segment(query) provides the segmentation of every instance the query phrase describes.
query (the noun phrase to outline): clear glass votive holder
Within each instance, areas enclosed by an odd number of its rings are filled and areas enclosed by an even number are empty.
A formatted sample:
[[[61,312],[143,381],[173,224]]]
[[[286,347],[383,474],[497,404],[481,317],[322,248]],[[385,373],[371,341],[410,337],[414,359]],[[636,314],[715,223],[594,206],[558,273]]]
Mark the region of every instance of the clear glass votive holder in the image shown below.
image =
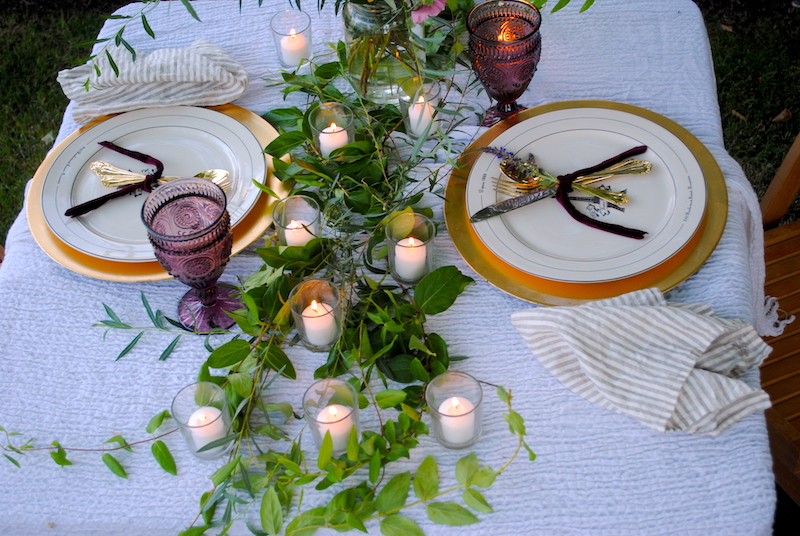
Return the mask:
[[[342,300],[339,288],[330,281],[323,279],[308,279],[294,287],[290,293],[288,299],[295,326],[304,344],[314,351],[327,351],[339,337],[343,320]]]
[[[353,428],[358,432],[359,411],[358,394],[354,386],[346,381],[334,378],[329,378],[318,381],[308,388],[303,397],[303,410],[317,446],[320,447],[327,432],[331,435],[334,455],[338,455],[346,451],[350,435]]]
[[[333,102],[321,103],[309,112],[309,121],[314,139],[314,144],[324,158],[329,157],[332,152],[354,141],[354,116],[352,110],[345,104]]]
[[[443,446],[450,449],[462,449],[472,446],[480,437],[482,430],[482,389],[480,383],[473,377],[468,374],[459,372],[446,372],[434,378],[428,385],[425,392],[425,397],[432,419],[434,434],[438,442]]]
[[[436,228],[432,221],[424,215],[417,213],[402,213],[394,216],[386,225],[386,232],[388,247],[388,260],[391,273],[396,281],[411,284],[416,283],[431,271],[434,252],[434,241],[436,234]]]
[[[192,453],[199,458],[207,460],[219,458],[228,452],[233,445],[233,441],[217,447],[202,451],[200,449],[212,442],[227,437],[230,431],[231,423],[231,417],[224,390],[217,385],[209,382],[198,382],[183,388],[175,397],[172,403],[171,414],[177,423]]]
[[[297,68],[304,59],[309,60],[312,55],[312,43],[311,20],[308,14],[303,11],[294,9],[288,9],[277,13],[272,17],[270,25],[275,45],[281,65],[287,68]]]
[[[437,130],[436,107],[439,102],[441,87],[438,79],[413,77],[401,84],[399,104],[403,115],[407,134],[414,139],[432,136]]]
[[[319,236],[321,226],[320,207],[316,200],[308,196],[302,195],[293,195],[285,198],[274,205],[272,212],[272,217],[278,236],[280,245],[293,246],[304,246],[312,239]]]

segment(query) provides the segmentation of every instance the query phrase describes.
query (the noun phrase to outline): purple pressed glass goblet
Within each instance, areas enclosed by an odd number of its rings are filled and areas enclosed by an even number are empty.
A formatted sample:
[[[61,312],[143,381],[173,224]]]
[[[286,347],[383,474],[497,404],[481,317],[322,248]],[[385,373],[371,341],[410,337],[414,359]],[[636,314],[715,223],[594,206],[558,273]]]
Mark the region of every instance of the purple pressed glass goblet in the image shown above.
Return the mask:
[[[516,101],[529,86],[541,55],[540,14],[536,7],[526,2],[517,0],[490,0],[473,8],[467,19],[467,27],[469,34],[469,51],[473,69],[489,95],[497,104],[488,110],[483,125],[487,126],[516,113],[522,109]]]
[[[228,328],[235,322],[226,312],[241,308],[241,301],[231,295],[236,291],[216,284],[226,265],[231,252],[233,240],[230,225],[230,217],[226,209],[226,198],[222,189],[209,180],[197,178],[184,178],[172,181],[154,190],[145,201],[142,210],[142,217],[157,258],[161,264],[171,275],[192,288],[181,300],[178,307],[178,316],[181,323],[188,328],[200,332],[207,332],[214,328]]]

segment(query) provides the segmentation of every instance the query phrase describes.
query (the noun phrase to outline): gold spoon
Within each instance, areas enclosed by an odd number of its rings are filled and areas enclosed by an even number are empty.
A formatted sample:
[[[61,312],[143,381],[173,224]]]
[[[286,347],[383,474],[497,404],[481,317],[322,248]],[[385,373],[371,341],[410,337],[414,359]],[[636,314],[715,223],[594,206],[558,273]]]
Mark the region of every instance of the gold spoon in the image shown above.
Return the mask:
[[[123,186],[140,182],[145,179],[145,175],[122,169],[103,161],[95,161],[90,164],[90,169],[101,178],[101,183],[107,187],[116,187]],[[224,190],[227,191],[232,182],[228,171],[221,169],[210,169],[196,174],[195,177],[202,178],[210,180],[219,186]],[[160,184],[176,179],[181,178],[177,176],[162,176],[159,180]]]

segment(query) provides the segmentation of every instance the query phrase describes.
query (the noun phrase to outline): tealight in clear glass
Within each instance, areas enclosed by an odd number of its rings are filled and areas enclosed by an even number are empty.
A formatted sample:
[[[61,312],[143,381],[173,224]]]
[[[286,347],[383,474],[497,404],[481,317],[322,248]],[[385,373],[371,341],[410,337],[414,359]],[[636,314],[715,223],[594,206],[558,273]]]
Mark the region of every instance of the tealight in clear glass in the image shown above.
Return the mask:
[[[413,77],[402,83],[399,102],[405,125],[406,133],[411,137],[415,139],[422,137],[428,138],[436,133],[437,129],[436,108],[439,104],[440,90],[440,83],[437,79]]]
[[[436,228],[432,221],[424,215],[417,213],[401,213],[393,217],[386,225],[386,232],[388,248],[388,258],[391,274],[395,280],[402,283],[411,284],[415,283],[431,271],[434,254],[434,241],[436,233]]]
[[[334,456],[345,452],[353,428],[358,432],[359,409],[357,392],[353,385],[343,380],[334,378],[328,378],[317,382],[307,389],[303,397],[303,410],[317,446],[320,447],[325,436],[329,432],[332,440]]]
[[[171,414],[177,423],[192,453],[199,458],[209,460],[221,457],[230,450],[234,442],[230,441],[223,445],[206,450],[199,450],[216,440],[222,439],[230,435],[231,419],[230,412],[224,391],[218,385],[208,382],[198,382],[183,388],[174,398],[171,408]]]
[[[277,13],[272,17],[270,25],[279,60],[282,66],[286,68],[297,68],[303,60],[309,60],[312,55],[312,43],[311,20],[308,14],[303,11],[294,9],[288,9]]]
[[[312,239],[319,236],[321,225],[320,210],[318,202],[309,196],[301,195],[295,195],[287,197],[275,204],[272,212],[272,216],[280,244],[290,246],[304,246]]]
[[[312,130],[315,146],[324,158],[328,158],[332,152],[354,141],[354,116],[352,110],[345,104],[333,102],[326,102],[312,108],[309,114],[309,122]]]
[[[306,346],[315,351],[326,351],[338,340],[343,320],[342,300],[339,288],[330,281],[323,279],[309,279],[295,286],[290,293],[288,299],[295,326],[301,338]]]
[[[425,392],[425,397],[432,419],[434,434],[438,442],[443,446],[450,449],[463,449],[474,445],[480,437],[482,430],[482,389],[480,383],[473,377],[468,374],[459,372],[446,372],[434,378],[428,385]]]

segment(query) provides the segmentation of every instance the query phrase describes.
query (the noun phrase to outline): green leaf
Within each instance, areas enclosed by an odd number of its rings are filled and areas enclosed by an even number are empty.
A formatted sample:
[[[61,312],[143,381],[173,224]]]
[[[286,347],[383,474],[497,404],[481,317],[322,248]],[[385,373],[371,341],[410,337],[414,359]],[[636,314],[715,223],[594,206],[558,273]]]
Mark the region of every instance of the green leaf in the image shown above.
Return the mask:
[[[290,403],[284,402],[279,403],[264,404],[261,408],[264,413],[273,412],[278,412],[282,413],[287,421],[292,417],[293,413],[293,409]]]
[[[410,371],[415,380],[425,383],[430,383],[430,376],[418,358],[414,358],[410,363]]]
[[[434,496],[439,492],[439,475],[437,463],[432,456],[427,456],[420,465],[414,477],[414,491],[416,496],[420,499],[425,500]]]
[[[4,457],[16,466],[16,467],[21,468],[21,467],[18,461],[6,454],[4,454]]]
[[[112,69],[117,77],[119,76],[119,69],[116,63],[108,50],[106,48],[105,53],[107,58]]]
[[[496,390],[498,398],[504,403],[508,403],[510,399],[508,392],[502,387],[498,386]]]
[[[401,390],[387,389],[377,393],[375,397],[380,408],[387,409],[396,406],[405,400],[407,393]]]
[[[526,430],[524,420],[521,415],[514,411],[510,411],[509,413],[505,413],[502,415],[503,419],[507,421],[509,425],[509,429],[512,433],[524,436],[526,434]]]
[[[236,393],[245,398],[249,397],[251,394],[253,386],[253,380],[252,375],[240,372],[238,372],[229,374],[226,378]]]
[[[285,377],[291,379],[296,379],[296,372],[292,363],[281,347],[275,344],[268,345],[263,357],[265,361],[273,371],[279,372]]]
[[[318,469],[325,471],[332,458],[333,448],[332,438],[329,430],[326,430],[320,447],[317,462]]]
[[[559,0],[555,7],[552,9],[551,13],[554,13],[558,11],[564,7],[569,4],[570,0]]]
[[[55,451],[50,450],[50,455],[57,465],[61,466],[73,465],[73,463],[66,458],[66,453],[59,443],[58,441],[53,441],[51,445],[57,448]]]
[[[460,526],[476,523],[480,520],[476,516],[458,504],[450,502],[435,502],[427,504],[427,513],[429,518],[436,523],[454,526]]]
[[[141,19],[142,25],[147,34],[152,38],[155,39],[155,35],[146,18],[144,13],[141,14]]]
[[[124,438],[120,435],[117,435],[104,442],[107,443],[117,443],[121,447],[130,452],[132,451],[132,449]]]
[[[122,478],[128,479],[127,474],[125,470],[122,466],[112,455],[108,453],[104,453],[102,457],[103,461],[110,470],[116,475]]]
[[[183,335],[179,335],[174,338],[161,354],[159,358],[160,362],[166,360],[172,352],[180,340]]]
[[[230,476],[236,467],[240,460],[241,456],[237,456],[236,458],[227,463],[221,467],[210,476],[211,480],[214,486],[218,486]]]
[[[468,488],[463,491],[462,498],[466,505],[482,513],[492,513],[493,509],[488,503],[480,492],[473,488]]]
[[[181,0],[182,3],[185,7],[191,16],[199,22],[202,22],[198,16],[194,9],[190,3],[189,0]]]
[[[209,503],[209,500],[212,494],[209,490],[201,495],[200,502],[200,507],[203,519],[207,525],[212,522],[216,508],[216,503]]]
[[[151,447],[151,451],[156,460],[163,469],[170,474],[177,475],[177,468],[173,457],[166,444],[160,440],[156,440]]]
[[[383,514],[398,509],[404,505],[409,491],[411,480],[411,476],[410,472],[404,472],[393,477],[380,492],[376,500],[376,507],[379,513]]]
[[[482,466],[471,478],[468,483],[472,485],[476,485],[485,488],[490,487],[493,483],[498,475],[499,474],[488,466]]]
[[[479,464],[476,454],[472,452],[458,460],[456,467],[456,479],[461,484],[470,484],[474,475],[478,472]]]
[[[365,533],[369,533],[362,521],[356,515],[351,512],[346,512],[345,517],[347,522],[351,527]]]
[[[131,351],[135,346],[141,338],[145,332],[140,332],[120,353],[115,360],[116,361],[120,359]]]
[[[208,528],[211,528],[207,525],[201,526],[191,527],[185,530],[178,533],[178,536],[203,536]]]
[[[425,534],[419,526],[412,520],[398,514],[392,514],[381,519],[380,527],[381,533],[385,536],[425,536]]]
[[[536,457],[536,455],[532,450],[527,444],[524,440],[522,443],[523,446],[527,451],[529,455],[529,461],[535,461]]]
[[[282,134],[268,144],[264,151],[268,154],[276,158],[280,158],[289,152],[303,144],[308,139],[304,133],[300,131],[290,131]]]
[[[375,450],[371,458],[369,468],[369,479],[373,484],[377,482],[380,475],[380,471],[382,466],[381,461],[382,460],[380,452],[381,451]]]
[[[475,281],[471,278],[464,275],[454,266],[443,266],[427,274],[417,285],[414,292],[415,303],[418,309],[427,315],[433,315],[446,310],[450,307],[468,284]]]
[[[311,536],[317,529],[317,528],[325,523],[326,508],[323,506],[308,510],[302,513],[293,519],[286,527],[286,534],[290,534],[293,536]]]
[[[353,426],[350,431],[346,452],[348,460],[354,462],[358,460],[359,447],[358,434],[357,430],[355,426]]]
[[[155,430],[159,428],[163,422],[165,418],[169,418],[170,414],[166,409],[153,417],[149,422],[146,428],[147,432],[152,434]]]
[[[235,339],[222,345],[213,351],[208,358],[207,362],[210,367],[215,368],[226,368],[242,361],[249,355],[251,350],[250,345],[247,341],[240,339]]]
[[[278,495],[274,487],[271,486],[266,489],[261,501],[260,514],[261,525],[266,534],[273,535],[279,534],[283,526],[283,514],[282,509]]]

